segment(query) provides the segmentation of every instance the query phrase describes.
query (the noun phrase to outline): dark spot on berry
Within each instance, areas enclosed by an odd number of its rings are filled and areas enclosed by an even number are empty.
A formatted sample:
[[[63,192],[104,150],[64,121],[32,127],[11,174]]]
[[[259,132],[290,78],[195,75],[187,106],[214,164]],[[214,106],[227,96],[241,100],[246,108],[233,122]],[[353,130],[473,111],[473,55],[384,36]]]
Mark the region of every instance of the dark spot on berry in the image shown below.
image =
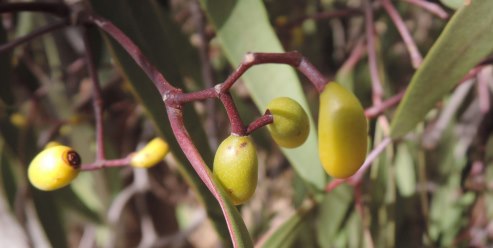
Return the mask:
[[[81,159],[78,153],[74,151],[69,151],[67,154],[67,159],[69,164],[75,169],[79,169],[81,164]]]
[[[243,148],[246,146],[247,146],[247,142],[244,142],[240,144],[240,147]]]

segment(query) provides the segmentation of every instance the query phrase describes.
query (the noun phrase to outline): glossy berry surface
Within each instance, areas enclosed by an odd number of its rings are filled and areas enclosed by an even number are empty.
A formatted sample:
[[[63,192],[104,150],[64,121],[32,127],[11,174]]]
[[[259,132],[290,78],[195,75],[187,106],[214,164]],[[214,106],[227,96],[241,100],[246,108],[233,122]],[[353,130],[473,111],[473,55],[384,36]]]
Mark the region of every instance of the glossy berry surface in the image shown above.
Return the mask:
[[[256,150],[255,146],[252,140],[249,136],[239,136],[231,135],[223,141],[218,148],[215,155],[213,173],[226,190],[235,205],[241,204],[251,198],[256,189],[258,170],[258,164]]]
[[[41,190],[48,191],[59,189],[69,184],[79,173],[81,162],[80,156],[71,148],[66,146],[59,145],[47,148],[38,154],[31,162],[28,169],[28,178],[32,185]]]
[[[320,158],[325,171],[331,176],[337,178],[346,178],[353,175],[361,166],[365,160],[367,149],[367,121],[362,106],[356,97],[350,92],[338,84],[333,82],[326,85],[320,96],[319,118],[318,122],[319,150]]]
[[[307,139],[309,132],[309,122],[307,114],[299,103],[292,99],[287,97],[280,97],[274,99],[268,104],[267,108],[271,113],[273,117],[273,122],[267,126],[272,137],[279,146],[287,148],[294,148],[303,144]]]
[[[149,142],[146,146],[138,151],[132,156],[130,164],[134,167],[143,168],[149,168],[154,166],[164,159],[169,151],[169,147],[168,143],[161,138],[155,138]]]

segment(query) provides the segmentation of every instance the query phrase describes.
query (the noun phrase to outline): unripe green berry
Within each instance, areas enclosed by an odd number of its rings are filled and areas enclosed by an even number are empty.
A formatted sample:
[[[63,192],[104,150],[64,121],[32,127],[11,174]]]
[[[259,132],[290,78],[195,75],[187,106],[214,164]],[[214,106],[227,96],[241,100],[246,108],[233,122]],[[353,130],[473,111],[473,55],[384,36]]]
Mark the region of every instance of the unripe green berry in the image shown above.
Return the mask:
[[[258,170],[258,164],[256,150],[255,146],[252,140],[249,136],[241,136],[231,135],[223,141],[218,148],[215,155],[213,173],[229,195],[236,206],[243,203],[250,199],[256,189]]]
[[[267,126],[270,133],[273,138],[278,145],[287,148],[294,148],[303,144],[306,140],[308,136],[310,127],[309,126],[309,121],[307,113],[304,110],[301,105],[294,100],[288,97],[281,97],[273,99],[268,105],[267,108],[273,116],[273,122]]]

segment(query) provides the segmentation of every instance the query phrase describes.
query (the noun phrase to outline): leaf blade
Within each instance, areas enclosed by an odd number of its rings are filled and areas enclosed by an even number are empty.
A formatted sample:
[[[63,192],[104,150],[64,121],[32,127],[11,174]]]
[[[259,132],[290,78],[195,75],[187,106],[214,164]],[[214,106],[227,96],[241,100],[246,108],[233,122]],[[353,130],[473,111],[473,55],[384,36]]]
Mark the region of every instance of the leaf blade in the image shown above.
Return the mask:
[[[397,110],[395,117],[392,122],[391,129],[391,137],[396,138],[401,137],[415,127],[418,122],[422,121],[427,113],[434,105],[439,100],[459,82],[469,70],[479,63],[482,59],[493,51],[493,32],[490,31],[493,24],[493,17],[489,12],[493,7],[493,1],[481,0],[476,1],[472,1],[470,5],[461,8],[452,18],[425,58],[423,63],[413,76],[409,87],[402,101]],[[477,18],[479,16],[483,17],[479,23]]]

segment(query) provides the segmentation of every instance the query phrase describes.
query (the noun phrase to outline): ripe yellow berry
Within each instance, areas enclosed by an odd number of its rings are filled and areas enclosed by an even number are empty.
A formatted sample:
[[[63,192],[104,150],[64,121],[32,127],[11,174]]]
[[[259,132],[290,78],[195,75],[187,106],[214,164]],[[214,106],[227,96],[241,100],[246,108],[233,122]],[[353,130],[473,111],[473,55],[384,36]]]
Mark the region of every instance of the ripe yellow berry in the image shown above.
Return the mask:
[[[62,144],[56,141],[51,141],[47,143],[44,148],[46,149],[49,148],[57,146],[61,146]]]
[[[319,142],[319,153],[323,167],[330,176],[337,178],[346,178],[353,175],[361,166],[365,160],[367,149],[367,121],[362,106],[355,96],[337,83],[332,82],[326,85],[320,96],[320,102],[318,128]]]
[[[161,138],[155,138],[149,142],[146,146],[138,151],[132,156],[130,164],[134,167],[145,168],[149,168],[155,165],[164,159],[164,157],[168,154],[169,150],[168,143]]]
[[[37,188],[41,190],[48,191],[59,189],[69,184],[78,174],[80,170],[81,160],[79,155],[70,147],[58,145],[53,147],[47,148],[38,154],[31,162],[28,169],[28,177],[30,182]]]
[[[258,163],[255,145],[249,136],[241,136],[231,135],[221,143],[215,155],[213,173],[228,193],[235,205],[238,205],[243,203],[250,199],[256,189],[258,170]]]
[[[290,148],[294,148],[303,144],[307,139],[309,132],[309,122],[307,113],[304,110],[299,103],[292,99],[287,97],[280,97],[274,99],[268,104],[267,108],[271,113],[273,117],[273,122],[267,126],[271,135],[277,144],[283,147]]]

